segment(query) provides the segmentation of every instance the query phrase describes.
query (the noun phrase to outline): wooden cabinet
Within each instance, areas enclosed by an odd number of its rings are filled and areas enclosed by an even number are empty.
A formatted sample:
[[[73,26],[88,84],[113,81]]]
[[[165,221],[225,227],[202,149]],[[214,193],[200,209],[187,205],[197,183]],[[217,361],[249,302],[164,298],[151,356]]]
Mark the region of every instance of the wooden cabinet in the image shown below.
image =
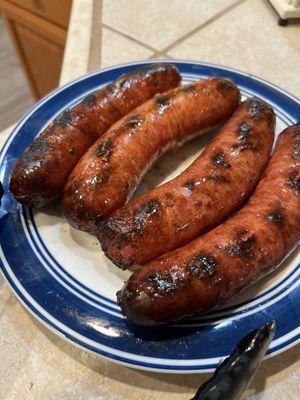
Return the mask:
[[[63,56],[64,49],[67,33],[68,23],[71,7],[72,0],[0,0],[0,9],[17,51],[33,94],[37,99],[43,96],[58,85]]]

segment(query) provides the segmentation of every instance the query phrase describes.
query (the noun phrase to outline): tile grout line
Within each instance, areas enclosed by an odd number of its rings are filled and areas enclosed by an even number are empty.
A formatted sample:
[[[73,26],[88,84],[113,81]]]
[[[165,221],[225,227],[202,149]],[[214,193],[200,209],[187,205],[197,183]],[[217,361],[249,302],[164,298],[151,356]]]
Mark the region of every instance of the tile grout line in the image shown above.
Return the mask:
[[[158,52],[156,53],[155,53],[148,57],[149,60],[154,59],[156,59],[158,57],[164,57],[166,59],[172,59],[172,56],[169,55],[165,53]]]
[[[97,31],[96,40],[91,39],[89,61],[88,66],[89,70],[97,68],[101,65],[102,45],[99,46],[99,38],[101,40],[103,27],[153,52],[153,54],[147,58],[152,59],[162,56],[168,59],[174,58],[167,53],[167,52],[198,32],[246,1],[247,0],[238,0],[229,6],[220,11],[209,19],[175,41],[162,50],[158,50],[151,46],[135,38],[130,35],[102,22],[102,14],[103,0],[93,0],[93,9],[92,32]],[[100,51],[100,55],[98,51],[98,57],[94,57],[94,53],[97,53],[98,48]]]
[[[88,71],[90,71],[98,68],[101,66],[102,50],[102,20],[103,0],[93,0],[93,8],[92,25],[91,30],[92,34],[90,42],[89,54],[88,65]]]
[[[185,40],[192,36],[196,33],[209,25],[235,8],[237,7],[246,1],[247,0],[237,0],[236,2],[225,8],[200,25],[181,37],[165,48],[159,51],[158,51],[151,56],[151,58],[154,58],[160,56],[165,56],[171,58],[173,58],[166,53],[170,50],[171,50]]]
[[[151,51],[155,53],[159,52],[160,51],[151,46],[131,36],[130,35],[119,30],[104,23],[102,23],[102,26],[110,31],[115,33],[128,39],[129,40],[134,42],[140,45],[141,46],[146,48]]]

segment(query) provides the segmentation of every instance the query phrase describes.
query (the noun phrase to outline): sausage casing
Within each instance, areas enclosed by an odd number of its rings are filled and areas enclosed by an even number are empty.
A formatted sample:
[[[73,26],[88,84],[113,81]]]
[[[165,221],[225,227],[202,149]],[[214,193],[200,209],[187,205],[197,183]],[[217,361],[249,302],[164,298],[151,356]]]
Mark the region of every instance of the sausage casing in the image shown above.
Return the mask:
[[[230,116],[239,104],[240,96],[238,88],[229,80],[222,78],[212,78],[175,89],[155,97],[133,111],[115,124],[89,149],[76,166],[70,176],[65,187],[62,200],[63,211],[70,224],[82,230],[93,231],[97,222],[106,217],[126,202],[133,192],[145,172],[160,155],[167,150],[178,146],[189,139],[214,128]]]
[[[138,198],[119,209],[99,225],[98,235],[103,251],[117,265],[125,269],[135,264],[142,265],[167,252],[182,246],[216,226],[227,216],[240,207],[250,195],[258,183],[261,174],[268,162],[274,138],[275,114],[268,104],[257,98],[253,98],[244,101],[223,127],[217,136],[191,165],[181,174],[174,179]]]
[[[207,312],[211,309],[226,302],[251,284],[276,268],[299,241],[300,235],[300,124],[286,129],[280,136],[275,151],[260,183],[247,204],[232,218],[213,230],[183,247],[162,256],[132,274],[122,291],[118,293],[118,300],[124,314],[133,322],[142,325],[157,325],[174,321],[182,318]]]
[[[117,80],[98,91],[89,95],[83,99],[81,103],[70,109],[64,111],[41,133],[25,151],[23,155],[16,163],[11,173],[10,190],[18,201],[28,206],[43,206],[60,195],[68,177],[76,163],[85,152],[111,125],[130,111],[156,94],[177,86],[181,80],[178,70],[170,64],[152,64],[129,73],[121,75]]]

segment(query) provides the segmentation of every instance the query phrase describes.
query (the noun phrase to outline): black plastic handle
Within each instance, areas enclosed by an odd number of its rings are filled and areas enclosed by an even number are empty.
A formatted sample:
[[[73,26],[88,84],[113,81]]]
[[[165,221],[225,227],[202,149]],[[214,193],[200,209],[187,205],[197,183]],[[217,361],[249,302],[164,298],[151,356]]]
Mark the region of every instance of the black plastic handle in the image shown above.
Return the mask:
[[[4,192],[3,186],[0,180],[0,206],[1,204],[1,200],[4,193]]]
[[[212,378],[204,383],[198,390],[192,400],[238,400],[247,387],[263,359],[274,336],[275,330],[275,321],[271,321],[259,328],[249,333],[237,346],[231,355],[222,362],[217,368]]]

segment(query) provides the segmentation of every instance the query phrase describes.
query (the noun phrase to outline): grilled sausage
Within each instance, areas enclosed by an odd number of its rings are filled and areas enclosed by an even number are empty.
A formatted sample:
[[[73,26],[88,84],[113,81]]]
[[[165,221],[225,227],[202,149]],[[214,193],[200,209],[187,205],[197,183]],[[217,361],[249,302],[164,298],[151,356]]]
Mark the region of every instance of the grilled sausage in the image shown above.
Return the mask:
[[[82,230],[93,231],[96,223],[123,205],[132,194],[144,173],[159,156],[168,149],[180,145],[185,141],[214,128],[230,116],[238,105],[240,97],[238,88],[231,81],[221,78],[213,78],[193,83],[170,91],[155,97],[138,108],[112,126],[110,130],[92,146],[75,167],[66,184],[63,195],[63,212],[71,224]]]
[[[18,160],[13,169],[11,175],[10,190],[18,201],[29,206],[43,206],[60,195],[70,173],[80,158],[91,145],[116,121],[138,106],[158,93],[163,92],[178,85],[180,81],[180,76],[178,70],[170,64],[152,64],[119,77],[116,81],[106,86],[99,91],[88,95],[81,103],[70,109],[66,110],[53,121],[33,142],[25,151],[24,155]]]
[[[245,288],[276,268],[299,241],[300,235],[300,124],[286,129],[281,135],[273,156],[256,190],[247,204],[232,218],[213,230],[183,247],[162,256],[132,274],[122,291],[118,293],[118,300],[124,314],[133,322],[140,325],[157,325],[178,320],[184,317],[205,313],[218,305],[225,303]]]
[[[261,100],[254,98],[244,101],[230,119],[223,127],[218,135],[192,165],[176,178],[134,200],[118,210],[100,225],[98,235],[103,251],[118,266],[126,268],[134,264],[142,265],[167,252],[182,246],[202,234],[216,226],[227,216],[240,207],[253,191],[269,159],[274,137],[275,116],[271,107]]]

